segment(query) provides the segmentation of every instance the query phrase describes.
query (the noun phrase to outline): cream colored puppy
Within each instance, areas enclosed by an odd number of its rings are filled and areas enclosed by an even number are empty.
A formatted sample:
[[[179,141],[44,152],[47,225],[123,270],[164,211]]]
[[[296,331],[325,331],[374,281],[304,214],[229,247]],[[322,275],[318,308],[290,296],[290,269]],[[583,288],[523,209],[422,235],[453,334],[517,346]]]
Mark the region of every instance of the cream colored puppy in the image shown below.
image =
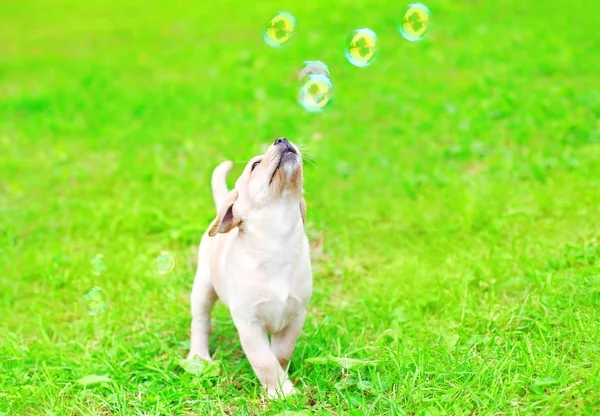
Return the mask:
[[[191,296],[192,315],[190,357],[198,356],[209,361],[209,338],[211,330],[210,314],[217,297],[229,308],[244,351],[254,371],[270,397],[289,395],[295,390],[285,371],[305,321],[307,304],[312,294],[312,276],[308,241],[304,231],[306,207],[303,197],[303,173],[301,156],[297,147],[285,138],[278,138],[264,155],[252,158],[237,181],[234,189],[229,193],[224,179],[232,166],[231,162],[224,162],[213,171],[212,188],[218,214],[202,238],[199,250],[198,265]]]

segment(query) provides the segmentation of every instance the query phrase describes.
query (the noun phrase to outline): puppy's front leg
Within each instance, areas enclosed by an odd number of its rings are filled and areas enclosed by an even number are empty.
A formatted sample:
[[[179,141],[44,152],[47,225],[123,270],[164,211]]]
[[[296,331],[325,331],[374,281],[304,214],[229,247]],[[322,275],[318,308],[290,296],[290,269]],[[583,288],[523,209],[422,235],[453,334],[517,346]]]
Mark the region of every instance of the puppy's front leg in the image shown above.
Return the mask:
[[[274,398],[278,396],[284,397],[293,393],[294,388],[286,373],[282,368],[270,347],[267,332],[259,325],[240,321],[234,318],[234,322],[238,330],[242,347],[254,371],[262,385],[267,391],[269,397]]]
[[[209,353],[209,342],[211,330],[211,311],[215,303],[217,297],[212,285],[208,277],[208,273],[203,273],[199,267],[193,286],[191,298],[191,307],[192,315],[191,334],[190,351],[188,357],[190,359],[196,356],[208,361],[212,360]]]
[[[280,332],[272,334],[271,339],[271,347],[280,364],[284,370],[287,370],[287,366],[295,348],[297,340],[300,335],[306,316],[306,311],[303,311],[302,313]]]

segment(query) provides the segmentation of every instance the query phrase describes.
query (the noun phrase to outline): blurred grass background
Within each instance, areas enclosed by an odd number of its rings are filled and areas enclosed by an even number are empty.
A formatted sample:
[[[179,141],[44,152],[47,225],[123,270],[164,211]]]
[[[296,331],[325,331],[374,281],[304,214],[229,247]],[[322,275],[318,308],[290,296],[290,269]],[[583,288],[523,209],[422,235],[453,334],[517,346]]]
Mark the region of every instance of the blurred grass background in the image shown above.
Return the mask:
[[[0,10],[0,414],[277,414],[288,410],[316,414],[597,414],[600,410],[599,371],[600,235],[600,52],[597,30],[600,6],[592,0],[529,2],[429,1],[434,27],[427,41],[407,43],[395,30],[405,4],[386,1],[185,2],[4,0]],[[286,402],[268,403],[238,345],[237,335],[224,307],[215,310],[212,348],[222,367],[219,377],[191,375],[177,365],[189,345],[189,296],[198,240],[215,213],[208,185],[212,168],[225,158],[243,163],[280,135],[308,148],[316,163],[305,166],[310,238],[314,248],[315,290],[309,318],[293,359],[291,373],[301,393]],[[323,115],[309,115],[296,103],[296,74],[307,59],[320,59],[330,67],[335,88],[334,104]],[[347,63],[342,50],[348,32],[366,26],[379,34],[380,60],[365,69]],[[299,26],[292,45],[276,51],[263,43],[260,30],[278,9],[294,14]],[[87,288],[98,285],[110,295],[110,308],[96,318],[83,314],[79,300]],[[175,256],[176,268],[167,277],[157,274],[152,260],[165,249]],[[362,366],[316,365],[307,359],[330,356],[378,362]],[[114,381],[86,387],[74,382],[88,374],[106,374]],[[89,261],[102,252],[108,269],[101,276],[92,275]]]

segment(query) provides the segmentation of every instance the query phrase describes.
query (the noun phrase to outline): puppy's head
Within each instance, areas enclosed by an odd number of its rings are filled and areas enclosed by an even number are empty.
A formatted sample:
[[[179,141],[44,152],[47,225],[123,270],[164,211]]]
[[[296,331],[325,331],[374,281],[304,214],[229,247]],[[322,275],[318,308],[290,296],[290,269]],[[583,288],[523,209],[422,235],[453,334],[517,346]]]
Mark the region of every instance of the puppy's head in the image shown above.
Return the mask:
[[[246,219],[251,217],[253,212],[257,212],[267,207],[283,202],[294,202],[298,204],[303,223],[305,219],[306,207],[303,197],[303,176],[302,159],[299,149],[292,143],[284,138],[278,138],[268,149],[264,155],[254,157],[249,161],[226,200],[219,209],[216,217],[209,228],[209,235],[214,237],[218,232],[225,233],[239,225]]]

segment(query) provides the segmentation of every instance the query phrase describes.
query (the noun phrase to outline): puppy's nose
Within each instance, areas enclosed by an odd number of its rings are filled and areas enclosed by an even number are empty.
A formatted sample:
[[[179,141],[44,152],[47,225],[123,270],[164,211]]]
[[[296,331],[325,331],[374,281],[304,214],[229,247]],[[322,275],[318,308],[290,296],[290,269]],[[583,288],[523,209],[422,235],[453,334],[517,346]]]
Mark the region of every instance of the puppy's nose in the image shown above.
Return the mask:
[[[279,146],[279,151],[282,152],[290,152],[295,154],[299,154],[295,147],[290,141],[285,138],[282,137],[275,140],[274,145],[275,146]]]

